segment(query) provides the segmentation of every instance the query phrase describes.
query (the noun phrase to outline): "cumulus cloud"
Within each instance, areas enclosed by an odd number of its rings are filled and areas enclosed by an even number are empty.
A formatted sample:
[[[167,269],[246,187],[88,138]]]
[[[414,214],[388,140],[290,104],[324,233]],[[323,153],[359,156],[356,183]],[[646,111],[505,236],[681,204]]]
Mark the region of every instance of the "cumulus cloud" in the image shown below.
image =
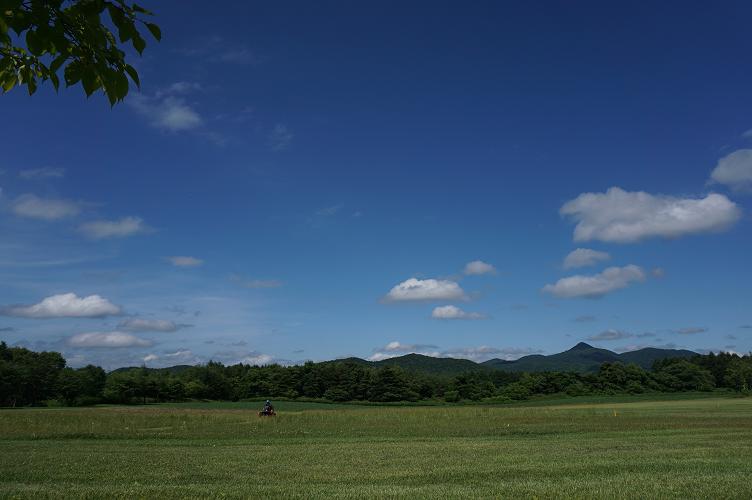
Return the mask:
[[[673,333],[684,335],[691,335],[696,334],[703,333],[708,331],[708,329],[703,327],[686,327],[674,330],[673,329]]]
[[[383,299],[386,302],[425,301],[433,301],[466,300],[465,293],[458,283],[448,280],[424,279],[411,278],[393,287]]]
[[[99,332],[83,333],[74,335],[67,340],[68,345],[73,347],[88,348],[116,348],[139,347],[148,347],[154,344],[151,341],[137,337],[129,333],[114,331],[112,332]]]
[[[23,179],[28,180],[41,180],[53,178],[63,178],[65,173],[65,168],[44,167],[40,168],[19,170],[18,176]]]
[[[149,354],[143,358],[144,363],[148,363],[149,362],[158,360],[159,358],[160,357],[155,354]]]
[[[717,165],[711,174],[711,178],[712,182],[720,183],[729,187],[736,191],[752,191],[752,149],[739,149],[720,159]]]
[[[561,214],[577,222],[574,232],[574,241],[586,241],[597,240],[613,243],[631,243],[652,237],[674,238],[692,234],[723,231],[740,219],[741,209],[724,195],[712,193],[703,198],[679,198],[662,195],[654,195],[644,192],[629,192],[613,186],[605,193],[584,193],[563,205],[560,210]]]
[[[11,206],[13,214],[23,217],[39,219],[51,221],[78,215],[81,211],[80,204],[73,201],[61,199],[47,199],[38,197],[32,194],[24,194],[15,199]]]
[[[568,269],[593,266],[601,262],[608,261],[611,257],[608,253],[585,248],[579,248],[569,253],[565,258],[563,264],[564,269]]]
[[[560,279],[554,284],[548,284],[543,287],[542,291],[561,298],[596,298],[601,297],[613,291],[625,288],[634,282],[643,282],[646,278],[645,272],[640,267],[633,265],[622,267],[609,267],[602,272],[594,275],[576,275]]]
[[[448,305],[444,306],[439,306],[433,309],[431,318],[443,320],[449,320],[460,319],[469,320],[486,319],[485,315],[475,312],[466,312],[459,308],[453,305]]]
[[[85,223],[79,226],[79,231],[87,237],[96,240],[100,239],[121,238],[130,236],[148,231],[148,227],[144,223],[142,219],[138,217],[124,217],[118,220],[102,220]]]
[[[634,337],[634,334],[618,330],[609,329],[601,332],[597,334],[587,337],[587,340],[596,341],[609,341],[620,340]]]
[[[177,324],[169,320],[136,318],[129,318],[119,323],[118,328],[119,330],[139,332],[149,331],[162,332],[174,332],[180,329],[189,327],[192,325],[184,324]]]
[[[113,304],[106,299],[98,295],[92,295],[84,297],[79,297],[74,293],[66,293],[47,297],[37,304],[27,305],[14,305],[0,307],[0,315],[39,319],[58,318],[98,318],[122,314],[121,308]]]
[[[166,259],[173,265],[177,267],[195,267],[199,266],[203,264],[203,260],[194,257],[188,256],[171,256]]]
[[[474,275],[495,274],[496,270],[494,266],[480,260],[476,260],[470,262],[466,264],[464,270],[464,274],[469,275]]]

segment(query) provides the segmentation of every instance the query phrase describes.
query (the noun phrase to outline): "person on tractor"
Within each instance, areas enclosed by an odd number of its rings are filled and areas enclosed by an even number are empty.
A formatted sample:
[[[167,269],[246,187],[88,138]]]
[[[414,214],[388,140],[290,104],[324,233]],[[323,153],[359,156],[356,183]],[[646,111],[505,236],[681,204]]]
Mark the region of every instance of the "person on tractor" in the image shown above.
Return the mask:
[[[271,416],[276,415],[276,413],[272,404],[270,400],[266,400],[264,404],[264,406],[262,410],[259,414],[261,416]]]

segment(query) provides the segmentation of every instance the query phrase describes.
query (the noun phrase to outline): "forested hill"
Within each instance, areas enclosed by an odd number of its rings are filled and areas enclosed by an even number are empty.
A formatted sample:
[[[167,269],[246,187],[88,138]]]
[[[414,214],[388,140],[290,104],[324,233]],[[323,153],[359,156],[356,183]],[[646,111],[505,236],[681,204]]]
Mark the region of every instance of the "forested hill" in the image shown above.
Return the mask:
[[[369,361],[353,357],[327,362],[331,363],[355,363],[373,367],[396,366],[408,371],[439,375],[453,376],[461,373],[486,369],[521,372],[568,371],[583,373],[596,373],[603,362],[621,362],[626,364],[633,363],[645,369],[651,369],[655,361],[670,358],[690,358],[698,353],[686,350],[647,348],[620,354],[581,342],[569,350],[561,353],[550,355],[529,355],[514,361],[494,359],[481,363],[476,363],[467,359],[439,358],[416,354],[411,354],[378,361]]]
[[[605,349],[597,348],[582,342],[567,351],[551,355],[534,355],[526,356],[514,361],[507,361],[499,359],[494,359],[484,362],[481,366],[509,371],[522,372],[565,371],[571,371],[583,373],[596,373],[603,362],[621,362],[627,364],[633,363],[645,369],[651,369],[655,361],[670,358],[689,358],[698,354],[688,350],[645,348],[620,354]]]

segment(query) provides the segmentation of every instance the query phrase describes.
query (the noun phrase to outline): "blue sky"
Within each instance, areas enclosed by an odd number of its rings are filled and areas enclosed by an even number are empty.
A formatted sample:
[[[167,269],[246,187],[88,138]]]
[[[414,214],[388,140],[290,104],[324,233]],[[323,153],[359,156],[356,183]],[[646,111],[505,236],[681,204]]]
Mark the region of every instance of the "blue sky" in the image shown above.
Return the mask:
[[[10,344],[62,351],[72,364],[163,366],[219,360],[225,363],[318,360],[351,355],[375,359],[412,352],[479,360],[558,352],[582,341],[619,351],[651,345],[743,352],[752,350],[752,234],[752,105],[748,3],[632,5],[534,3],[519,5],[418,2],[227,3],[213,11],[191,2],[164,2],[154,6],[164,39],[135,60],[144,86],[112,110],[101,94],[87,100],[79,87],[55,92],[46,87],[30,98],[18,89],[0,97],[3,155],[0,166],[0,337]]]

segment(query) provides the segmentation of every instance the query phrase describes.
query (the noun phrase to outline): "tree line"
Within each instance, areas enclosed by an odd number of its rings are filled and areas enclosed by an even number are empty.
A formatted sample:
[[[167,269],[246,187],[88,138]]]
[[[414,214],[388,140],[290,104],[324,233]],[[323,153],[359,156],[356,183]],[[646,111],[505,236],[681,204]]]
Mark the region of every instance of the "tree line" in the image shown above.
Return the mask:
[[[557,394],[572,396],[611,394],[633,394],[657,392],[704,391],[722,388],[748,393],[752,384],[752,356],[727,353],[700,355],[687,359],[674,358],[657,361],[651,371],[632,364],[603,363],[597,373],[553,372],[519,373],[485,369],[453,375],[429,374],[401,369],[397,366],[373,367],[350,361],[314,362],[291,366],[272,365],[256,366],[240,364],[228,366],[213,361],[204,365],[169,369],[130,368],[107,373],[100,367],[90,365],[76,369],[67,366],[64,357],[58,352],[36,352],[20,347],[10,347],[0,341],[0,406],[20,406],[54,404],[74,406],[102,403],[125,404],[160,402],[176,402],[196,399],[233,401],[263,398],[367,402],[388,402],[432,400],[449,402],[470,401],[512,401]]]

